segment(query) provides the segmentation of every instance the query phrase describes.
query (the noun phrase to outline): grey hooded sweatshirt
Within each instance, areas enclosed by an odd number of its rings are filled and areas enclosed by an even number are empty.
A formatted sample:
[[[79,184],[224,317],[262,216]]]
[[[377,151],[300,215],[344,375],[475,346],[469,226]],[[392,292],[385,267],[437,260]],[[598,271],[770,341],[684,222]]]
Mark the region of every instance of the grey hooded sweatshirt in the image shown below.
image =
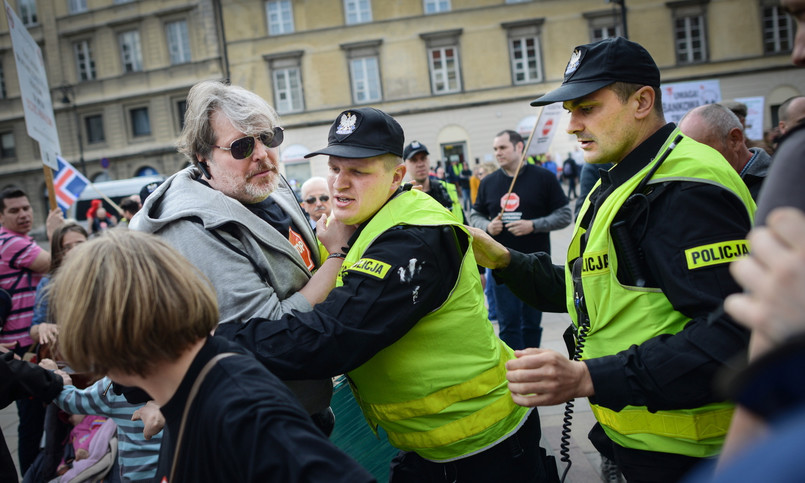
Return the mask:
[[[220,324],[243,323],[253,318],[278,319],[294,310],[305,312],[313,308],[298,291],[310,280],[311,273],[297,251],[285,237],[238,201],[196,181],[200,173],[193,167],[188,167],[169,178],[148,197],[129,225],[130,229],[157,234],[173,246],[205,274],[216,290],[220,313]],[[290,216],[294,230],[302,236],[311,251],[314,262],[318,268],[320,260],[317,240],[289,186],[282,180],[270,197]],[[328,407],[332,391],[331,379],[309,381],[285,381],[309,413],[313,414]]]

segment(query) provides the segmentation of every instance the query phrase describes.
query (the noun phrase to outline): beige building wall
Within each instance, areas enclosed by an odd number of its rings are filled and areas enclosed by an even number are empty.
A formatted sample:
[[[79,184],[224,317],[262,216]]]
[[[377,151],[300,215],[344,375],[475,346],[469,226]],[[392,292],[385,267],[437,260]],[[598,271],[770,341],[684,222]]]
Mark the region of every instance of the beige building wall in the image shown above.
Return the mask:
[[[428,145],[433,163],[442,158],[442,144],[461,144],[467,161],[491,159],[491,139],[500,129],[515,128],[539,110],[528,106],[531,100],[560,85],[573,46],[590,42],[592,24],[620,22],[619,8],[598,0],[536,0],[510,4],[503,0],[451,0],[451,11],[426,16],[422,0],[371,0],[372,22],[347,26],[344,0],[291,0],[294,32],[270,36],[265,0],[141,0],[117,5],[113,0],[87,0],[88,12],[70,14],[65,0],[36,0],[39,22],[28,30],[43,48],[63,153],[67,159],[78,165],[80,133],[89,177],[102,174],[101,159],[109,159],[108,177],[125,179],[147,165],[168,175],[185,164],[173,147],[179,131],[179,103],[193,84],[204,79],[230,78],[232,83],[252,89],[276,106],[272,68],[297,63],[300,70],[305,109],[281,113],[287,141],[280,147],[288,175],[301,181],[312,174],[326,174],[326,160],[320,157],[305,162],[301,155],[325,145],[329,126],[339,112],[354,106],[349,65],[350,53],[376,52],[381,82],[382,100],[368,104],[391,113],[403,124],[408,140],[416,139]],[[805,76],[790,64],[789,52],[764,53],[761,11],[771,0],[730,0],[688,1],[628,0],[628,36],[646,47],[661,67],[663,83],[719,79],[723,98],[761,96],[765,99],[764,125],[770,126],[772,108],[790,95],[805,93]],[[42,193],[43,184],[37,146],[26,135],[7,23],[0,21],[0,57],[6,94],[0,101],[0,134],[13,133],[16,151],[14,158],[0,158],[0,187],[18,183],[31,192]],[[454,93],[434,95],[427,54],[429,42],[439,44],[439,34],[454,36],[459,54],[461,89]],[[704,15],[706,61],[678,65],[674,39],[675,15],[696,10]],[[531,29],[539,39],[540,79],[520,86],[513,81],[509,34]],[[191,62],[171,66],[165,29],[166,22],[187,20]],[[133,28],[140,32],[143,71],[124,74],[117,35]],[[94,80],[80,82],[72,44],[89,40],[97,76]],[[132,137],[130,109],[147,106],[151,123],[151,135]],[[103,115],[105,141],[88,144],[85,117]],[[550,151],[563,157],[574,148],[574,137],[559,132]],[[61,104],[61,85],[70,85],[71,104]]]
[[[485,161],[491,157],[490,141],[498,130],[516,127],[520,121],[539,112],[527,102],[560,85],[572,47],[591,41],[590,17],[596,14],[620,21],[620,10],[593,0],[537,1],[509,4],[501,0],[451,1],[452,11],[425,16],[422,1],[372,2],[372,23],[344,26],[343,1],[293,1],[294,33],[269,37],[266,19],[254,19],[264,2],[240,2],[240,8],[223,12],[229,26],[248,21],[236,15],[253,15],[250,29],[240,29],[230,44],[233,80],[254,89],[273,103],[270,58],[294,51],[299,58],[305,101],[305,112],[282,114],[292,151],[317,149],[326,144],[327,128],[339,111],[353,106],[347,53],[342,46],[363,42],[376,42],[382,87],[382,100],[369,104],[393,114],[405,128],[408,140],[417,139],[429,147],[432,163],[441,158],[440,143],[466,143],[465,159]],[[805,80],[790,63],[788,52],[768,55],[763,50],[761,13],[764,3],[756,0],[711,0],[707,2],[669,2],[649,0],[629,0],[627,16],[630,38],[645,45],[660,66],[664,83],[719,79],[723,98],[761,96],[766,98],[764,125],[770,126],[770,105],[779,104],[782,93],[805,92]],[[433,95],[427,59],[427,42],[422,36],[447,31],[457,32],[462,91],[444,95]],[[518,86],[513,81],[506,26],[523,22],[538,25],[542,81]],[[674,36],[674,15],[698,9],[704,14],[707,61],[688,64],[677,64]],[[561,158],[575,149],[574,137],[559,132],[550,151]],[[325,161],[314,158],[310,163],[311,175],[326,174]],[[443,132],[467,132],[463,139],[444,136]],[[307,172],[297,164],[289,172],[295,175]]]
[[[132,177],[147,167],[167,175],[184,166],[184,161],[176,152],[174,144],[180,130],[178,102],[184,99],[189,88],[200,79],[224,77],[214,5],[211,0],[143,0],[117,4],[112,0],[87,0],[87,11],[71,14],[65,0],[36,0],[38,22],[29,27],[29,32],[39,44],[44,56],[63,157],[81,170],[79,139],[80,134],[86,173],[90,179],[120,179]],[[40,220],[46,215],[45,186],[37,144],[27,136],[20,99],[20,92],[7,23],[4,12],[0,24],[0,58],[6,95],[0,101],[0,133],[13,132],[16,152],[12,158],[0,158],[0,188],[13,184],[20,185],[28,192]],[[165,23],[186,20],[191,61],[175,65],[171,64]],[[139,31],[142,62],[142,71],[124,73],[118,34],[131,30]],[[81,81],[74,52],[74,43],[88,40],[96,74],[94,79]],[[134,108],[147,108],[150,125],[150,135],[133,136],[130,110]],[[102,115],[104,140],[93,143],[89,142],[85,117]],[[108,160],[108,169],[102,167],[103,159]],[[61,102],[66,93],[69,103]],[[16,9],[16,1],[9,2]]]

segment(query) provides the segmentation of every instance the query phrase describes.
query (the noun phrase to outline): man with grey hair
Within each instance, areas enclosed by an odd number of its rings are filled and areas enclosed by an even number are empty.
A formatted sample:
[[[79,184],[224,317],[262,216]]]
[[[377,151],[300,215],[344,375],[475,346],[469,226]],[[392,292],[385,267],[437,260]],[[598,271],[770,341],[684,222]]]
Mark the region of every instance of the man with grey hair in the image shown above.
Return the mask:
[[[301,206],[308,214],[311,227],[315,230],[317,221],[323,216],[325,220],[330,216],[332,209],[331,201],[326,179],[322,177],[312,177],[303,183],[300,190],[302,199]]]
[[[199,268],[209,279],[216,290],[221,318],[215,334],[226,337],[251,318],[277,319],[293,311],[305,312],[324,299],[334,285],[340,260],[321,261],[316,238],[288,184],[279,174],[277,148],[284,138],[277,114],[261,97],[243,88],[214,81],[203,81],[192,88],[188,94],[184,128],[176,145],[193,165],[166,179],[146,200],[143,207],[131,221],[130,228],[160,235]],[[332,414],[329,408],[333,385],[328,377],[317,380],[286,382],[308,412],[328,435],[332,427]],[[339,251],[351,233],[341,223],[328,230],[323,221],[318,225],[319,239],[328,251]]]
[[[781,104],[778,111],[779,120],[778,125],[781,135],[785,134],[796,126],[805,122],[805,96],[795,96],[788,99]]]
[[[760,147],[767,151],[769,154],[773,154],[773,149],[763,141],[750,139],[746,133],[746,121],[749,110],[747,104],[734,100],[726,100],[716,103],[726,108],[736,115],[742,127],[746,148]]]
[[[727,109],[733,113],[739,121],[742,127],[742,129],[746,129],[746,118],[748,114],[748,106],[744,103],[738,101],[732,100],[726,100],[716,103]]]
[[[771,162],[771,157],[764,149],[757,147],[748,148],[745,143],[744,134],[740,120],[730,109],[718,104],[708,104],[694,108],[685,115],[680,122],[679,127],[683,133],[696,141],[710,146],[719,152],[739,174],[753,197],[756,201]]]

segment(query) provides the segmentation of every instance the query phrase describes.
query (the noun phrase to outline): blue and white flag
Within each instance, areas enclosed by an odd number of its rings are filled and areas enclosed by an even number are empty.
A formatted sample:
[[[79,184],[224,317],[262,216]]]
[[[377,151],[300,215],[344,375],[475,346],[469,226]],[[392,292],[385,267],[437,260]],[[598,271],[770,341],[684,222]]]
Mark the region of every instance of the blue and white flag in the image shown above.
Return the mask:
[[[54,187],[56,200],[59,207],[66,213],[70,206],[76,201],[83,191],[91,182],[86,178],[68,162],[61,157],[58,157],[58,172],[54,174]]]

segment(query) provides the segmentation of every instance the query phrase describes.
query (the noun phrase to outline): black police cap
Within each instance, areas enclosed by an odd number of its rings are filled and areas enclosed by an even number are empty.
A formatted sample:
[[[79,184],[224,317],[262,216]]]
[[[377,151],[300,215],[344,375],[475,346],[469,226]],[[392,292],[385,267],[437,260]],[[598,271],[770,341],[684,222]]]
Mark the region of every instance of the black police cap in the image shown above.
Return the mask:
[[[638,44],[620,37],[606,39],[595,43],[577,46],[571,56],[566,68],[562,85],[558,88],[531,102],[531,106],[542,106],[556,102],[578,99],[616,82],[631,83],[656,87],[660,87],[660,75],[658,67],[647,50]]]
[[[429,155],[429,152],[425,145],[420,143],[417,141],[413,141],[405,147],[403,154],[403,159],[406,160],[410,159],[416,154],[422,152]]]
[[[145,202],[148,196],[156,190],[162,183],[162,181],[155,181],[147,184],[142,187],[139,193],[139,198],[140,196],[141,203]]]
[[[363,107],[344,111],[336,118],[330,129],[327,147],[305,155],[305,159],[317,155],[327,155],[345,158],[362,159],[389,153],[402,157],[404,140],[404,132],[399,123],[387,113],[371,107]]]

